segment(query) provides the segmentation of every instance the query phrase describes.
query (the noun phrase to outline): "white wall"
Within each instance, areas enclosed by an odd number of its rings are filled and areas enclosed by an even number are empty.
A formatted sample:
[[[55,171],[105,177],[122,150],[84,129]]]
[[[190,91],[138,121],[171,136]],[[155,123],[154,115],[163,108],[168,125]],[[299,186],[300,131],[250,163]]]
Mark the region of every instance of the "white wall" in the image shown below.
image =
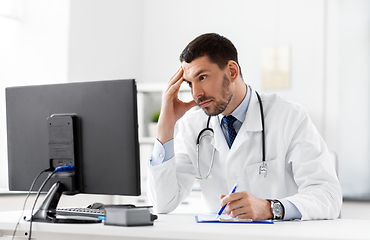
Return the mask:
[[[327,125],[328,135],[327,142],[332,148],[337,150],[339,158],[340,170],[339,175],[341,180],[343,191],[345,196],[359,197],[366,197],[370,200],[370,177],[369,173],[370,169],[370,129],[369,125],[370,119],[370,110],[369,106],[370,102],[370,28],[370,1],[364,0],[357,0],[355,1],[330,1],[329,21],[335,20],[329,24],[330,28],[333,32],[329,34],[328,49],[328,81],[327,90],[328,94],[327,105]]]
[[[1,34],[0,41],[0,116],[0,188],[7,187],[7,165],[5,97],[5,87],[11,86],[28,85],[63,82],[67,82],[67,50],[68,44],[69,2],[64,0],[56,0],[52,1],[44,0],[23,1],[12,1],[17,3],[15,11],[18,13],[10,18],[0,16],[0,30]]]
[[[145,18],[142,12],[144,7],[144,1],[140,0],[135,1],[129,0],[75,0],[71,1],[70,24],[70,31],[68,58],[68,77],[69,81],[81,81],[111,79],[116,79],[135,78],[139,80],[143,71],[142,64],[142,47],[144,27],[143,22]]]

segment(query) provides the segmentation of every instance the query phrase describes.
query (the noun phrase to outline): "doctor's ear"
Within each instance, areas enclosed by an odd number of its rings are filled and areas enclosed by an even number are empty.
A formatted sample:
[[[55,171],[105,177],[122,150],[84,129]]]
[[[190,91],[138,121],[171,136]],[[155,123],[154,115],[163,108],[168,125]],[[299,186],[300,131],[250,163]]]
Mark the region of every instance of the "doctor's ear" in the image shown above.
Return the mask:
[[[235,61],[231,60],[230,60],[227,65],[229,73],[230,79],[232,82],[236,80],[239,75],[239,67],[237,63]]]

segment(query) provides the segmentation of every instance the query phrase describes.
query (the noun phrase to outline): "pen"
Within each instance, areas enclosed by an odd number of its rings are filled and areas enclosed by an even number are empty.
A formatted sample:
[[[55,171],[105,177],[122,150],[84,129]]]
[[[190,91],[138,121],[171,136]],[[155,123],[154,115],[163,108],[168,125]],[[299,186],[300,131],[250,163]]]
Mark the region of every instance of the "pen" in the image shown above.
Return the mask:
[[[224,210],[227,205],[226,203],[225,205],[221,207],[217,215],[216,219],[218,219]],[[228,194],[234,193],[235,192],[237,187],[237,182],[233,187],[230,193]]]

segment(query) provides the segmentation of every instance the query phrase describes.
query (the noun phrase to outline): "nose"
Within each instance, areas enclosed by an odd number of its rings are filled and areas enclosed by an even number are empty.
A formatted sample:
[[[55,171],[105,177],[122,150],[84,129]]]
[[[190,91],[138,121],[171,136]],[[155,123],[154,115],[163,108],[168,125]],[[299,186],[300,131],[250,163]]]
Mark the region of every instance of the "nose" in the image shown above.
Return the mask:
[[[197,83],[192,83],[192,90],[191,88],[193,99],[197,100],[198,99],[204,95],[204,92],[202,87],[201,84]]]

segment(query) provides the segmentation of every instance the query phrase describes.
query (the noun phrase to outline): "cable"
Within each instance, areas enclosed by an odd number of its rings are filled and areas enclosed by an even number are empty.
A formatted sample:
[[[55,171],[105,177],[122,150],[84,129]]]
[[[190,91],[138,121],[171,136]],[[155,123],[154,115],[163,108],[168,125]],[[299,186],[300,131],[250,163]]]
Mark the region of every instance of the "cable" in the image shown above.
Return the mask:
[[[51,177],[53,175],[57,172],[69,172],[74,170],[74,166],[63,166],[55,169],[51,167],[40,172],[35,178],[32,183],[24,202],[21,214],[17,222],[13,233],[12,240],[14,240],[15,235],[20,221],[22,217],[23,216],[27,201],[29,197],[36,182],[41,175],[46,172],[52,172],[43,183],[39,189],[31,212],[30,225],[30,233],[29,240],[31,237],[32,221],[33,211],[40,193],[47,182]]]
[[[32,230],[33,216],[33,212],[38,199],[42,190],[46,184],[55,173],[60,172],[69,172],[74,171],[74,166],[69,165],[67,166],[62,166],[57,168],[52,172],[49,175],[44,181],[40,187],[37,193],[33,206],[31,210],[30,226],[29,233],[29,238],[27,239],[31,240]]]
[[[31,211],[30,223],[29,238],[27,239],[31,240],[32,228],[33,216],[33,212],[38,199],[42,190],[46,184],[50,179],[56,172],[56,170],[55,170],[49,174],[49,175],[44,181],[40,187],[38,191],[32,208]]]
[[[33,181],[26,197],[24,202],[21,214],[18,220],[13,233],[12,240],[14,239],[17,229],[19,225],[19,223],[23,215],[27,201],[36,182],[41,175],[46,172],[49,172],[53,171],[53,168],[48,168],[50,169],[46,169],[39,173]]]

